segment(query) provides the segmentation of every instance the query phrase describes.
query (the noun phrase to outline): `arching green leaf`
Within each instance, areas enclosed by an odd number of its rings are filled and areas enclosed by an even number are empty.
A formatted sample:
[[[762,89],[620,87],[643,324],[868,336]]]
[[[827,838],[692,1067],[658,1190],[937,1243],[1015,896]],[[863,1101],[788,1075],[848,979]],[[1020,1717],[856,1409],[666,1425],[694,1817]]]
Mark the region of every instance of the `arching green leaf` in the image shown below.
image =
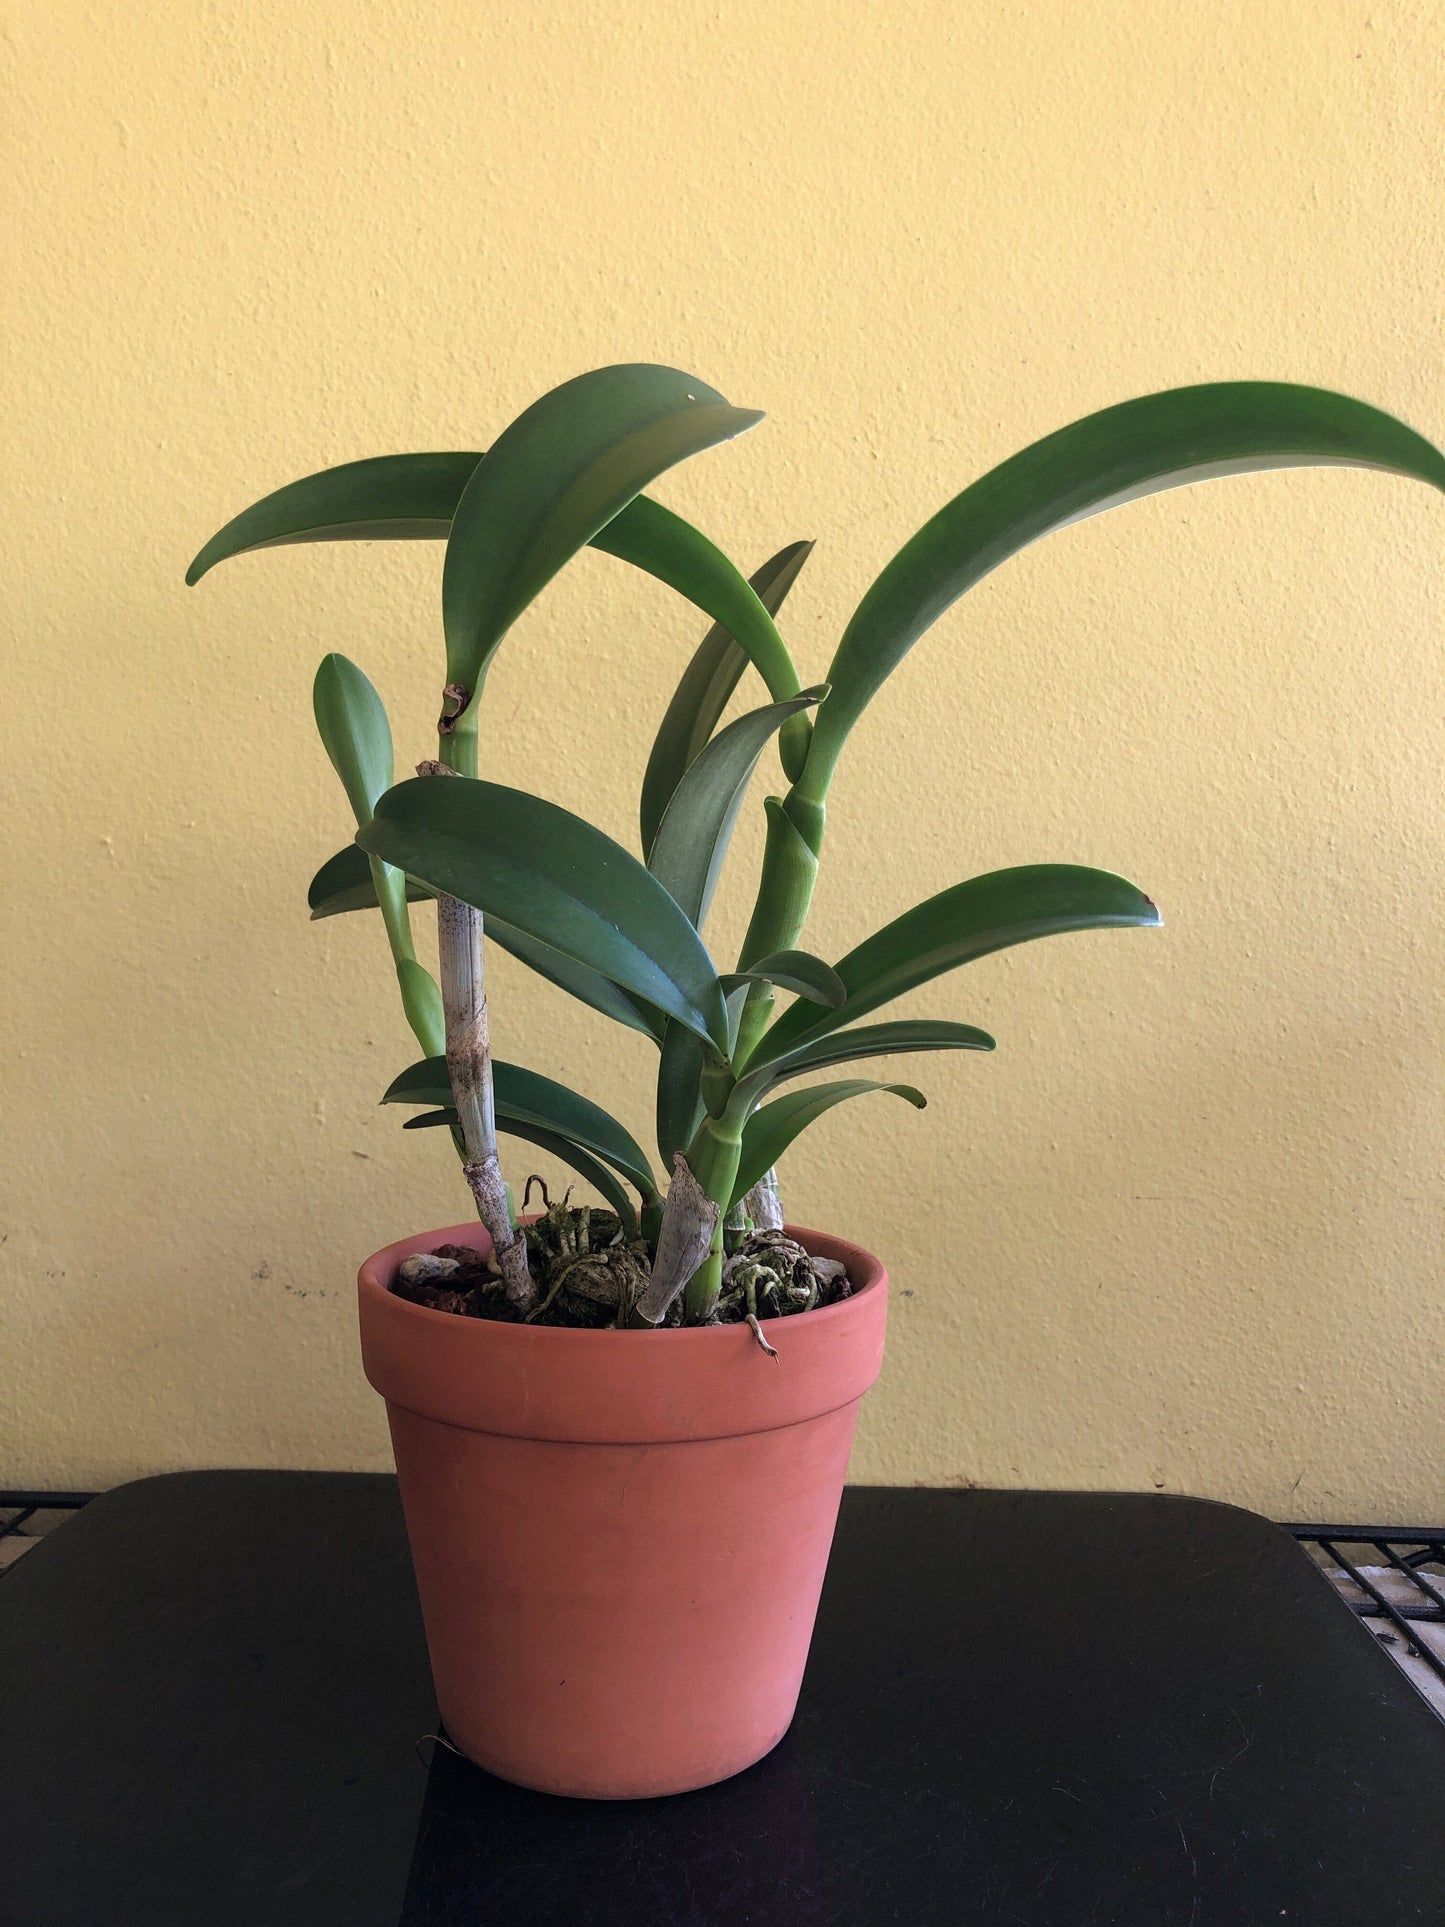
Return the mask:
[[[710,904],[747,786],[766,742],[788,719],[824,699],[826,685],[746,714],[720,731],[693,760],[672,795],[647,859],[647,867],[677,901],[694,925],[700,928]]]
[[[658,731],[643,779],[640,806],[641,842],[644,853],[651,849],[665,810],[685,771],[710,739],[748,663],[750,652],[743,648],[720,616],[701,642],[681,678]],[[768,615],[775,616],[813,547],[812,541],[799,541],[776,553],[747,582]],[[623,516],[603,530],[604,537],[616,530]],[[631,515],[645,498],[640,498],[626,514]],[[776,696],[782,693],[769,683],[770,692]]]
[[[922,633],[979,579],[1019,550],[1051,531],[1143,495],[1213,477],[1284,467],[1346,465],[1383,469],[1445,488],[1445,455],[1400,421],[1360,401],[1321,389],[1271,382],[1232,382],[1174,389],[1107,408],[1042,439],[1008,459],[954,498],[906,544],[876,579],[847,626],[828,674],[834,693],[816,721],[805,784],[808,795],[821,798],[848,733],[868,702]]]
[[[545,1129],[586,1149],[621,1171],[648,1201],[657,1195],[656,1180],[645,1154],[622,1124],[599,1106],[565,1086],[520,1066],[494,1059],[493,1066],[494,1099],[498,1124],[525,1124]],[[444,1056],[414,1063],[391,1083],[381,1101],[453,1109],[452,1089]]]
[[[839,1030],[909,990],[986,954],[1041,937],[1092,928],[1156,926],[1161,920],[1156,905],[1134,885],[1110,873],[1076,866],[1041,865],[999,871],[958,884],[915,907],[858,946],[835,966],[848,991],[842,1005],[820,1013],[815,1006],[795,1004],[771,1025],[746,1068],[750,1071],[788,1055],[801,1044]]]
[[[868,1080],[849,1080],[807,1088],[777,1099],[754,1112],[743,1127],[741,1157],[730,1206],[735,1206],[775,1164],[802,1131],[836,1105],[860,1095],[881,1091],[900,1096],[917,1108],[924,1108],[927,1100],[916,1088],[903,1084],[889,1084]]]
[[[737,1087],[755,1100],[779,1083],[812,1072],[888,1055],[923,1053],[949,1050],[992,1051],[997,1047],[993,1036],[971,1025],[939,1020],[899,1020],[877,1025],[857,1025],[815,1039],[745,1073]]]
[[[822,960],[805,951],[791,949],[761,958],[748,970],[727,974],[721,980],[726,991],[742,984],[768,983],[830,1008],[840,1007],[846,997],[846,988],[834,969]]]
[[[727,1013],[715,969],[693,926],[656,879],[626,851],[581,819],[544,800],[477,779],[428,777],[404,782],[381,798],[372,822],[357,833],[360,846],[436,889],[455,896],[605,977],[708,1039],[721,1057],[728,1049]]]
[[[358,825],[369,820],[379,795],[392,786],[394,773],[392,737],[385,709],[378,692],[360,668],[343,655],[332,653],[323,658],[313,683],[313,707],[317,728],[330,761],[341,780]]]
[[[483,457],[480,451],[390,455],[341,465],[296,481],[262,498],[223,527],[203,548],[186,575],[192,585],[222,560],[263,548],[325,541],[397,539],[447,539],[462,493]],[[736,666],[708,722],[704,742],[748,660],[753,661],[774,699],[784,700],[798,693],[797,671],[772,619],[811,544],[793,545],[749,583],[725,554],[682,517],[640,494],[594,533],[590,544],[662,580],[715,620],[714,636],[736,657]],[[790,777],[798,775],[807,744],[806,725],[795,739]]]
[[[526,1121],[499,1117],[497,1121],[498,1132],[536,1145],[563,1161],[603,1196],[622,1221],[626,1236],[635,1237],[638,1232],[638,1215],[630,1193],[615,1173],[579,1146],[561,1135]],[[458,1126],[458,1112],[449,1108],[426,1112],[406,1120],[402,1129],[411,1130]]]
[[[308,890],[308,903],[312,921],[335,915],[378,908],[377,897],[369,860],[365,852],[352,842],[327,860],[314,875]],[[435,893],[412,879],[406,879],[406,898],[412,902],[433,900]]]
[[[668,1020],[663,1013],[596,970],[568,956],[495,916],[486,919],[485,936],[545,979],[589,1007],[660,1044]]]
[[[263,497],[224,525],[203,547],[187,570],[186,582],[193,586],[219,562],[260,548],[336,540],[446,539],[460,495],[481,457],[476,451],[388,455],[339,465],[297,480]]]
[[[443,611],[449,680],[475,693],[501,637],[568,559],[589,542],[655,477],[678,462],[754,426],[760,414],[733,408],[720,393],[681,371],[650,364],[628,364],[593,371],[549,391],[511,424],[477,465],[463,491],[451,525],[443,574]]]
[[[546,979],[608,1017],[661,1042],[667,1019],[653,1008],[598,973],[494,917],[486,921],[486,936]],[[313,921],[333,915],[378,908],[369,856],[353,842],[327,861],[314,876],[307,896]],[[436,892],[412,878],[405,879],[408,901],[432,901]]]
[[[591,546],[641,567],[725,625],[759,673],[775,701],[785,701],[800,692],[797,670],[767,605],[729,557],[694,526],[649,497],[639,496],[594,536]]]

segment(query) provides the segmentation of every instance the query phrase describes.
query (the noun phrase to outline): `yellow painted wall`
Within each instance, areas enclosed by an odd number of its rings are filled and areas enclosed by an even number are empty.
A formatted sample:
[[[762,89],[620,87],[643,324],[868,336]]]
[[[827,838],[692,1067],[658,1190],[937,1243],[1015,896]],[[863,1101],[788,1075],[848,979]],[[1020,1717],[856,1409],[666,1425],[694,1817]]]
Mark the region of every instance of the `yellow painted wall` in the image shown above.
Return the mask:
[[[292,550],[243,560],[188,593],[180,576],[203,537],[256,494],[323,464],[396,448],[481,444],[544,387],[611,359],[669,360],[770,414],[763,428],[658,487],[751,567],[788,538],[819,538],[784,624],[809,678],[873,572],[945,498],[1021,443],[1112,400],[1180,382],[1256,374],[1360,393],[1444,439],[1440,145],[1445,9],[1426,0],[1096,1],[532,0],[526,5],[317,0],[10,0],[3,34],[10,473],[5,485],[5,1097],[0,1165],[0,1480],[93,1486],[172,1466],[385,1464],[384,1422],[357,1366],[350,1272],[388,1237],[467,1215],[460,1178],[435,1136],[405,1136],[374,1099],[410,1054],[377,930],[359,918],[307,926],[304,886],[348,826],[309,720],[309,679],[323,650],[356,656],[384,690],[408,761],[426,751],[440,673],[437,548]],[[859,727],[839,776],[812,941],[826,955],[959,876],[1019,861],[1076,860],[1124,870],[1160,899],[1166,930],[1074,938],[991,959],[911,1003],[994,1029],[998,1055],[899,1064],[932,1093],[925,1117],[878,1098],[818,1127],[785,1173],[794,1213],[878,1248],[897,1281],[888,1367],[861,1429],[854,1475],[871,1480],[1187,1489],[1294,1517],[1445,1512],[1445,863],[1445,502],[1408,482],[1333,470],[1179,491],[1068,531],[1009,563],[923,641]],[[518,625],[488,686],[498,770],[628,836],[651,732],[701,624],[655,584],[589,554]],[[493,997],[498,1050],[579,1082],[647,1132],[650,1051],[499,960]],[[736,941],[748,891],[735,887],[716,934]]]

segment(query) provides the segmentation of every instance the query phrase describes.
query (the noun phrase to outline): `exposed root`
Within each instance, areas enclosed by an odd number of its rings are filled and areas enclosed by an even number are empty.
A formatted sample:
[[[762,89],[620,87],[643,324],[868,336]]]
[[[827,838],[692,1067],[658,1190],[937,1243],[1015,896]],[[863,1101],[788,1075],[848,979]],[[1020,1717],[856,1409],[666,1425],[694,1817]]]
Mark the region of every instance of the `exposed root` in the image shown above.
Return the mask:
[[[763,1333],[758,1317],[755,1313],[749,1312],[746,1316],[746,1322],[750,1328],[759,1346],[770,1357],[775,1359],[779,1356],[776,1348],[771,1344]]]

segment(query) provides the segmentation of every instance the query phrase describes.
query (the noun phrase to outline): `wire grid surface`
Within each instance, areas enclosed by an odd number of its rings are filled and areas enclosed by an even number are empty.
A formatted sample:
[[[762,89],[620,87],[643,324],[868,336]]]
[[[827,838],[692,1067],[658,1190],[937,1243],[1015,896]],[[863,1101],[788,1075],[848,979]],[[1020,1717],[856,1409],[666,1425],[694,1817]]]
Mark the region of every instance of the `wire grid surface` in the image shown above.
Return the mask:
[[[1445,1719],[1445,1528],[1413,1530],[1375,1526],[1310,1524],[1285,1527],[1433,1707]],[[0,1578],[42,1537],[62,1525],[95,1495],[86,1492],[0,1491]]]
[[[89,1493],[0,1490],[0,1578],[39,1540],[67,1521],[95,1495]]]
[[[1347,1603],[1441,1716],[1445,1719],[1445,1528],[1406,1529],[1394,1527],[1310,1524],[1287,1527]]]

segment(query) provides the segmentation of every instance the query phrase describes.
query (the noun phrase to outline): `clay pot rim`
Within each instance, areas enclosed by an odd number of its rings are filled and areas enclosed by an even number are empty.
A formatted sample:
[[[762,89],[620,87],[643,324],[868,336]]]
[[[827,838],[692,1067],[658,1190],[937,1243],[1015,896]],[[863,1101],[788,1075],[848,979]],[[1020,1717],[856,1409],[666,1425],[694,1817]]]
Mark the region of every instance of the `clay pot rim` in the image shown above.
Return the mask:
[[[392,1292],[390,1283],[402,1261],[428,1243],[464,1243],[489,1251],[491,1238],[480,1224],[471,1223],[413,1235],[378,1250],[365,1260],[358,1273],[358,1287],[363,1296],[383,1300],[428,1325],[454,1325],[459,1322],[470,1329],[517,1335],[525,1333],[537,1342],[594,1344],[625,1339],[633,1345],[690,1342],[695,1350],[701,1343],[735,1340],[741,1323],[642,1330],[634,1328],[545,1326],[475,1318],[458,1318],[458,1314],[418,1305]],[[866,1261],[867,1280],[847,1298],[814,1310],[758,1320],[764,1331],[775,1327],[820,1329],[823,1324],[848,1315],[862,1299],[886,1286],[886,1267],[865,1248],[831,1234],[789,1223],[783,1229],[811,1252],[819,1244],[848,1253],[850,1277],[854,1269],[853,1258]],[[533,1217],[520,1220],[525,1224],[537,1221]]]

